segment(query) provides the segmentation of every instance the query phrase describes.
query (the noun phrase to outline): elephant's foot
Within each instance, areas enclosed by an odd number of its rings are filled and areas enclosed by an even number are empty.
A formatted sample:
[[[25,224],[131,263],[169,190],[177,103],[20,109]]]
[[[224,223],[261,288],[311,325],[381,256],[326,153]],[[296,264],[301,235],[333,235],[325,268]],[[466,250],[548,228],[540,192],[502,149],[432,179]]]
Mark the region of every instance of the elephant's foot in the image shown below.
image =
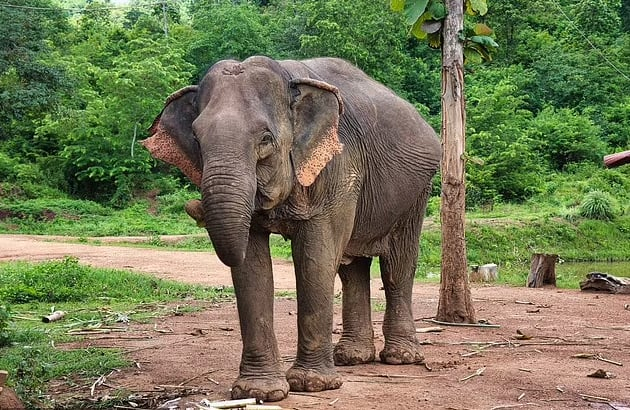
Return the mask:
[[[314,392],[337,389],[341,387],[342,381],[340,377],[333,368],[327,369],[307,369],[294,366],[287,371],[286,376],[291,391],[306,392]]]
[[[257,400],[265,402],[279,401],[284,399],[288,396],[289,386],[286,379],[282,373],[271,376],[239,376],[232,386],[231,393],[232,399],[256,398]]]
[[[366,341],[360,341],[343,340],[343,338],[335,345],[334,352],[334,364],[340,366],[350,366],[373,362],[375,359],[375,348],[371,339]]]
[[[410,339],[398,339],[395,341],[386,341],[384,348],[379,355],[381,362],[388,364],[398,365],[399,364],[419,364],[424,362],[424,357],[420,350],[417,338],[413,337]]]

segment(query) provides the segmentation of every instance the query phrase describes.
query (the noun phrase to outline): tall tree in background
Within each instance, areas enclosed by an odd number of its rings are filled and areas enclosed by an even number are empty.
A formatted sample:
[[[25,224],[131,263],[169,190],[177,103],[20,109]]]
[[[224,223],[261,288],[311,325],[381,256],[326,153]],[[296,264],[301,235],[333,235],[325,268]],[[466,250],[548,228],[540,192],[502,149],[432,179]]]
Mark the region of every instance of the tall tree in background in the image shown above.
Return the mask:
[[[393,11],[402,11],[411,27],[411,31],[417,38],[426,38],[431,46],[442,50],[442,126],[441,131],[443,151],[441,169],[442,180],[441,209],[442,239],[441,280],[439,303],[436,318],[441,321],[475,323],[475,315],[468,281],[465,230],[465,136],[466,119],[464,85],[464,55],[471,60],[490,59],[490,50],[498,45],[488,36],[493,32],[484,24],[477,24],[469,34],[464,29],[464,7],[469,15],[484,15],[487,11],[486,0],[447,0],[443,3],[436,0],[392,0],[391,4]]]

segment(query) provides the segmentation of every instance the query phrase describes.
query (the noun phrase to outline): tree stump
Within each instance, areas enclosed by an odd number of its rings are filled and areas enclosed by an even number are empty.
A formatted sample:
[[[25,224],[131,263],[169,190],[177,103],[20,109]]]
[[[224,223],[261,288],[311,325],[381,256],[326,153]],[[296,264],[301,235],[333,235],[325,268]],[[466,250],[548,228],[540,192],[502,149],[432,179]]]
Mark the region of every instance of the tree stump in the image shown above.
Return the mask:
[[[555,287],[556,285],[555,265],[558,259],[558,254],[548,254],[536,253],[532,255],[530,272],[527,281],[527,286],[533,288],[543,287],[545,285],[551,285]]]
[[[472,267],[472,271],[469,276],[470,282],[493,282],[497,281],[498,277],[498,266],[492,263],[490,264],[485,264],[480,266],[474,265]]]

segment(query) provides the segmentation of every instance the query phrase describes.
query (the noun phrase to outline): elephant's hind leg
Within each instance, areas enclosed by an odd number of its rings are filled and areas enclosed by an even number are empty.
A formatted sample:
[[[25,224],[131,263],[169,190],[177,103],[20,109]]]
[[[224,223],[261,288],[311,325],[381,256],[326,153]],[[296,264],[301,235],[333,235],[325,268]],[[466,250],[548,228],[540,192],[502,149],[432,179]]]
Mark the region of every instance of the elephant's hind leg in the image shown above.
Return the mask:
[[[370,272],[371,258],[356,258],[348,265],[341,265],[338,272],[342,282],[342,302],[343,332],[341,338],[334,348],[334,361],[336,365],[355,365],[375,361],[375,351],[371,318],[370,289]]]
[[[386,308],[383,325],[383,332],[385,339],[385,346],[379,355],[382,362],[390,364],[399,364],[422,363],[424,359],[416,335],[411,305],[414,279],[417,262],[419,240],[422,218],[417,215],[424,215],[426,201],[421,197],[406,221],[400,221],[398,229],[391,233],[388,255],[380,257],[381,272],[386,298]]]

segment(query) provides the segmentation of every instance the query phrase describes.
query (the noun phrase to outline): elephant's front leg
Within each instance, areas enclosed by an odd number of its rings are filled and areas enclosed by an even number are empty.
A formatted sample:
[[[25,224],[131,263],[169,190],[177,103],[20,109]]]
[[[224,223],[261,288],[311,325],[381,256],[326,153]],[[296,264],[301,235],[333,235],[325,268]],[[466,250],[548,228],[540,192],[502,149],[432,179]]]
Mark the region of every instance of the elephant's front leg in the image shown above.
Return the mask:
[[[312,392],[339,388],[342,384],[341,378],[336,372],[333,361],[332,329],[334,286],[334,280],[340,255],[339,238],[334,236],[329,228],[309,224],[292,242],[292,252],[295,265],[298,306],[298,344],[296,360],[292,367],[288,370],[286,376],[292,391],[307,391]]]
[[[269,249],[269,234],[251,231],[245,262],[240,266],[232,269],[232,276],[237,302],[243,347],[239,376],[233,384],[231,394],[233,399],[237,399],[253,397],[263,401],[277,401],[286,398],[288,394],[289,386],[282,368],[280,355],[273,327],[273,315],[274,289],[271,259]]]

